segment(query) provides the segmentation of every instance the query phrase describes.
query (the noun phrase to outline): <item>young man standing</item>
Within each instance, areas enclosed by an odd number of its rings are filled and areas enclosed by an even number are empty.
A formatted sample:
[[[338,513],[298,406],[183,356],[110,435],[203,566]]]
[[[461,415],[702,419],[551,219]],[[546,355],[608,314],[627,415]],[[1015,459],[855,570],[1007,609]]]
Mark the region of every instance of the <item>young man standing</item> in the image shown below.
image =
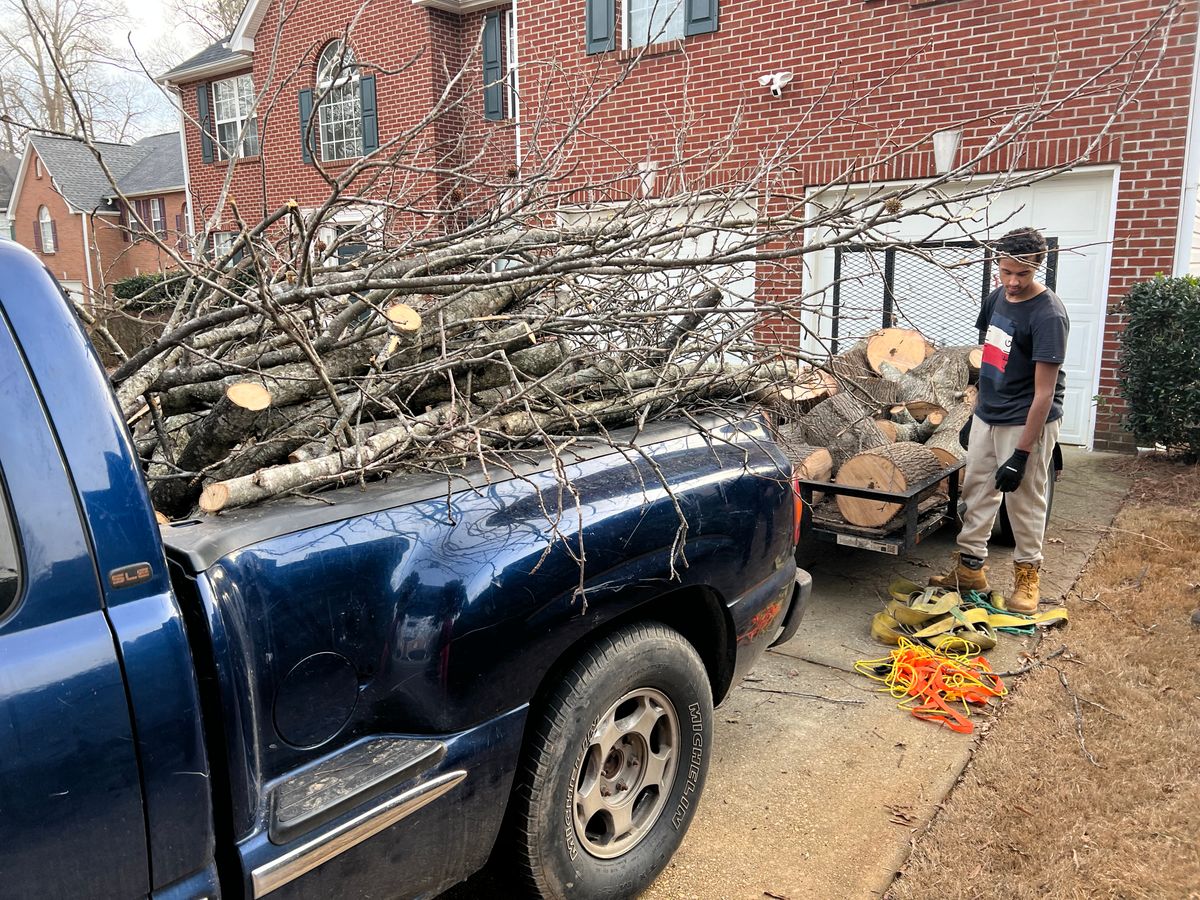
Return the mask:
[[[967,509],[958,539],[958,559],[948,575],[931,577],[929,584],[963,590],[990,590],[986,573],[987,542],[1004,495],[1015,541],[1014,563],[1015,585],[1007,604],[1013,612],[1031,613],[1037,610],[1050,463],[1063,415],[1064,378],[1061,367],[1065,358],[1069,323],[1060,298],[1035,279],[1048,247],[1036,229],[1022,228],[1008,232],[992,248],[1002,285],[986,297],[977,323],[984,346],[977,403],[971,429],[961,492]]]

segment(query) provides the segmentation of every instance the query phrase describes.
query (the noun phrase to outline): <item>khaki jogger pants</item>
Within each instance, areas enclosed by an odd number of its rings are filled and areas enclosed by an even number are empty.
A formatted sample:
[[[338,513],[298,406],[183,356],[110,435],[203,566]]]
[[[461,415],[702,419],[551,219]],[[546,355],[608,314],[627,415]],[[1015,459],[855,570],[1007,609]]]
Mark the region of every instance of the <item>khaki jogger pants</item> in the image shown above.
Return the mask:
[[[961,491],[966,508],[963,524],[957,540],[960,551],[964,554],[983,559],[987,557],[987,545],[1000,504],[1006,496],[995,487],[996,470],[1014,453],[1024,426],[991,426],[975,416],[972,421],[967,459]],[[1006,507],[1015,542],[1014,562],[1041,562],[1048,497],[1049,466],[1061,424],[1061,418],[1045,424],[1039,440],[1030,453],[1019,489],[1007,494]]]

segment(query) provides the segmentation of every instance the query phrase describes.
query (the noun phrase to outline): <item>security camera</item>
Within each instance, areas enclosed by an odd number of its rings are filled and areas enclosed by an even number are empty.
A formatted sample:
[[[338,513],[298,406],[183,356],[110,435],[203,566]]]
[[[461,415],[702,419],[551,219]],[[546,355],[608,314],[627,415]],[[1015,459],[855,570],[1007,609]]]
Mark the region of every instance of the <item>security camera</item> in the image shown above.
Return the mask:
[[[793,79],[793,73],[786,71],[773,73],[760,76],[758,80],[761,85],[768,88],[774,97],[781,97],[784,89]]]

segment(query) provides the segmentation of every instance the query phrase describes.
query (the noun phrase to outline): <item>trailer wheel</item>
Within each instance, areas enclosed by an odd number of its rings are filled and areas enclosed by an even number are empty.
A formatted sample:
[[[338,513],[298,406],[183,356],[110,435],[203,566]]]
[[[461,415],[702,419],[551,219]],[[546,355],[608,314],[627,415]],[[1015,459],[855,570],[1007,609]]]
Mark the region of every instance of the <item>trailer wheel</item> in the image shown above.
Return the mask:
[[[706,671],[695,649],[678,633],[654,622],[627,626],[592,645],[565,674],[531,726],[510,809],[510,835],[515,841],[518,868],[532,890],[543,898],[625,898],[641,893],[664,868],[686,834],[705,783],[712,738],[712,696]]]

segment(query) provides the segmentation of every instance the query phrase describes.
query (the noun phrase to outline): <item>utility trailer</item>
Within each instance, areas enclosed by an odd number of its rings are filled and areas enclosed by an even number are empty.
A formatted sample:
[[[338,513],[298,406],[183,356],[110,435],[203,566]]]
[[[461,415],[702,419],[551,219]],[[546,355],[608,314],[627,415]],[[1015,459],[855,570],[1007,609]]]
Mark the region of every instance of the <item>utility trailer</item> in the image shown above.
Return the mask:
[[[910,551],[930,534],[947,524],[957,525],[960,521],[959,508],[960,479],[966,460],[962,460],[903,492],[892,492],[815,480],[799,479],[795,483],[802,502],[800,541],[817,541],[853,547],[898,556]],[[902,510],[883,527],[868,527],[851,524],[840,514],[834,497],[839,495],[899,504]],[[920,499],[929,489],[943,480],[947,481],[947,491]],[[825,494],[822,502],[814,505],[812,496],[818,492]]]

